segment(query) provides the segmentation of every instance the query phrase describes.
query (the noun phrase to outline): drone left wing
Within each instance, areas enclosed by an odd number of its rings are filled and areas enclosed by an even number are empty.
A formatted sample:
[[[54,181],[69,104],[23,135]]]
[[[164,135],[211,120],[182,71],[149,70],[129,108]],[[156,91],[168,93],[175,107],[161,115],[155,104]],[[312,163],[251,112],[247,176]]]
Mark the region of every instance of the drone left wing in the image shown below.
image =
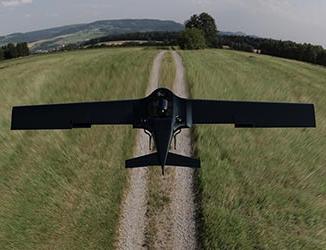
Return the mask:
[[[84,128],[89,128],[93,125],[110,124],[120,124],[122,125],[133,124],[133,107],[137,100],[127,100],[123,101],[96,102],[82,103],[60,104],[47,105],[25,106],[13,107],[11,129],[16,130],[25,129],[23,130],[44,129],[61,129]]]

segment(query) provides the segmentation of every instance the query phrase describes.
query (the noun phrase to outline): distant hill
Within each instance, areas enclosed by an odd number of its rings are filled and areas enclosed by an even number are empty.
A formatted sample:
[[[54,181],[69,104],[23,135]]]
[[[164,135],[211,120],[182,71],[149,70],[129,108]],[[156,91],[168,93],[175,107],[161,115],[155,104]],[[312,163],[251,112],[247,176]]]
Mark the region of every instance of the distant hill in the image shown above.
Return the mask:
[[[29,46],[32,51],[57,49],[66,44],[84,42],[96,38],[108,36],[139,32],[151,32],[155,31],[176,32],[181,31],[185,28],[183,25],[174,21],[167,20],[147,19],[121,19],[119,20],[102,20],[88,23],[69,25],[34,31],[23,33],[14,33],[4,36],[0,36],[0,46],[10,43],[28,42]],[[219,35],[226,36],[247,36],[247,34],[240,32],[235,32],[221,31]]]
[[[89,23],[70,25],[23,33],[15,33],[0,37],[0,46],[8,43],[27,42],[33,51],[37,50],[58,47],[68,43],[74,43],[98,37],[109,35],[137,32],[162,31],[181,31],[184,27],[183,25],[174,21],[150,19],[123,19],[119,20],[103,20]]]

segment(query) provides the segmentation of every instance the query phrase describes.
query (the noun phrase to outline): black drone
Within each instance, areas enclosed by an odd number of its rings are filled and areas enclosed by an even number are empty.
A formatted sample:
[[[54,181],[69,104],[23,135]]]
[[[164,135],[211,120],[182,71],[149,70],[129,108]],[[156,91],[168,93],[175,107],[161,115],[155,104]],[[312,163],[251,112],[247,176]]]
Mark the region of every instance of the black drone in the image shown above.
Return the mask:
[[[163,175],[165,165],[200,168],[200,160],[172,153],[169,150],[173,137],[175,139],[182,129],[191,127],[198,124],[234,124],[236,128],[251,128],[316,127],[315,119],[314,104],[253,102],[206,100],[196,100],[181,98],[166,88],[159,88],[147,97],[141,99],[101,102],[97,102],[62,104],[27,106],[13,107],[11,130],[33,130],[38,129],[42,130],[57,129],[89,128],[93,125],[133,125],[133,128],[143,129],[150,137],[150,144],[153,137],[157,152],[132,159],[126,161],[126,168],[133,168],[158,165],[162,167]]]

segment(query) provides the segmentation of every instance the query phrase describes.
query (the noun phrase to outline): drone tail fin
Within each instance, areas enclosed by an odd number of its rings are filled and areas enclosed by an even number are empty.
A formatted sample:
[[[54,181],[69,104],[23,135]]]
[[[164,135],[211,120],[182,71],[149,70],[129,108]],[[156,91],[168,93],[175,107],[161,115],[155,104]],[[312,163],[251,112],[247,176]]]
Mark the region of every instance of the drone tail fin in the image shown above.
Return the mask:
[[[131,159],[127,160],[125,164],[127,169],[128,168],[136,168],[150,166],[160,166],[161,164],[159,160],[159,155],[156,153],[152,153],[154,154],[150,154]],[[200,160],[172,153],[168,153],[165,165],[173,166],[177,166],[195,168],[200,168]]]
[[[200,160],[191,158],[186,156],[176,154],[172,153],[168,153],[167,159],[166,161],[166,165],[175,166],[185,167],[194,168],[200,168]]]
[[[154,154],[150,154],[127,160],[126,160],[125,164],[126,168],[136,168],[150,166],[160,165],[159,158],[157,153],[152,153]]]

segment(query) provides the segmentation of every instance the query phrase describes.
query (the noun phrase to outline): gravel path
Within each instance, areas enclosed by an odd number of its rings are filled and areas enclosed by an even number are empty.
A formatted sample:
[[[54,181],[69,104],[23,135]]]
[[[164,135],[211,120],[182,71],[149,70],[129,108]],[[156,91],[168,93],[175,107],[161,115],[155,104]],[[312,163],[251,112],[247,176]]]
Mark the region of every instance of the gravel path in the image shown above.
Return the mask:
[[[176,168],[169,168],[166,175],[159,180],[160,192],[167,194],[170,198],[170,203],[161,210],[159,214],[154,217],[156,232],[154,236],[154,249],[199,249],[196,237],[196,215],[194,177],[194,169],[180,168]],[[145,234],[148,218],[146,218],[148,191],[148,171],[145,167],[144,169],[133,169],[129,170],[129,188],[126,193],[124,201],[122,205],[122,212],[120,220],[119,235],[117,249],[146,249]],[[173,90],[178,96],[185,97],[189,97],[189,95],[184,75],[184,69],[181,58],[176,52],[172,52],[173,57],[176,65],[176,75]],[[192,154],[192,146],[190,130],[185,129],[177,138],[177,148],[176,153],[191,156]],[[146,96],[159,86],[160,65],[165,52],[161,52],[155,57]],[[144,155],[149,153],[148,146],[148,137],[142,131],[138,131],[137,134],[134,156]]]
[[[147,201],[147,168],[143,168],[139,169],[129,169],[129,188],[126,193],[122,206],[122,211],[119,226],[119,234],[117,246],[118,249],[131,249],[135,250],[140,249],[144,249],[144,235],[146,223],[146,215],[145,217]],[[164,54],[164,52],[160,52],[154,60],[146,95],[150,94],[154,90],[158,87],[160,69],[160,65]],[[148,146],[148,136],[143,131],[139,130],[136,136],[136,143],[134,153],[135,157],[149,153]]]
[[[198,248],[198,243],[196,237],[196,211],[195,200],[194,171],[193,169],[177,167],[175,171],[175,188],[171,195],[172,204],[171,204],[173,215],[173,226],[172,230],[173,234],[173,249],[185,249],[189,250]],[[174,84],[173,90],[175,94],[181,97],[188,98],[189,94],[185,78],[184,69],[181,57],[175,52],[173,52],[173,56],[176,66],[176,78]],[[178,135],[177,140],[177,148],[176,152],[183,155],[191,156],[193,152],[191,138],[191,134],[189,129],[184,129],[181,134]]]

